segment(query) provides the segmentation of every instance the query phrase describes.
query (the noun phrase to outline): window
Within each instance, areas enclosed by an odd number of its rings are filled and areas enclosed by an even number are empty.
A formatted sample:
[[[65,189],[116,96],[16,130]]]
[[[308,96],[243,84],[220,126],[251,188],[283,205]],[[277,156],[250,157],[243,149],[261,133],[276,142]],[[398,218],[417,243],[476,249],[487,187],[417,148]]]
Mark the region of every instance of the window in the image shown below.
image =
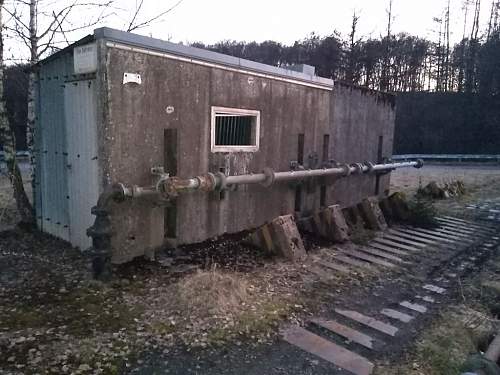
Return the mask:
[[[212,107],[211,132],[211,148],[212,152],[253,152],[258,151],[259,147],[260,117],[260,111],[219,107]]]

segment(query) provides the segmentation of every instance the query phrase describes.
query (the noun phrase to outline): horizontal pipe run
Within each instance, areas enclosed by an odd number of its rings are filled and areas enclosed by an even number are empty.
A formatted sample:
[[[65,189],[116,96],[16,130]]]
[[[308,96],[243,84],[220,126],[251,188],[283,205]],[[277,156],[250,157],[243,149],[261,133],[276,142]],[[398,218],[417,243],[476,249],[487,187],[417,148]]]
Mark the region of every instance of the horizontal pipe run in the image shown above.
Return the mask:
[[[423,162],[420,160],[393,163],[373,164],[368,162],[362,163],[357,163],[349,165],[345,164],[331,168],[313,169],[308,170],[302,169],[290,171],[276,172],[269,168],[265,168],[262,173],[227,176],[221,173],[210,173],[185,179],[177,177],[170,177],[166,174],[162,174],[155,186],[146,188],[136,186],[129,188],[122,185],[124,196],[135,198],[147,196],[160,196],[168,200],[175,198],[178,194],[186,192],[199,190],[206,191],[219,191],[234,186],[246,184],[261,184],[267,187],[271,186],[273,183],[307,179],[310,178],[332,176],[346,177],[352,174],[359,174],[389,171],[400,168],[411,167],[419,168],[423,166]]]

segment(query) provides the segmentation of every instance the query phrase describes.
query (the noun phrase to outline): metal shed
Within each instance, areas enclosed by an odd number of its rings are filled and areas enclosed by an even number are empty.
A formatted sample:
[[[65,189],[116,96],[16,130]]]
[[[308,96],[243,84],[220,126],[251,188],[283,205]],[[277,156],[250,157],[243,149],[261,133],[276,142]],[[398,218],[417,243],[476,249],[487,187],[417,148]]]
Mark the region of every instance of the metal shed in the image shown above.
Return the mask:
[[[101,27],[91,35],[40,62],[37,93],[36,170],[35,201],[39,228],[84,249],[92,245],[86,231],[94,221],[91,211],[104,187],[117,182],[142,186],[149,185],[154,181],[150,168],[161,166],[171,175],[188,177],[210,172],[218,172],[228,176],[259,172],[268,167],[281,172],[299,166],[314,168],[339,163],[350,163],[368,160],[378,162],[391,155],[394,125],[394,99],[392,95],[352,86],[315,76],[313,67],[304,66],[283,69],[195,48]],[[368,196],[381,195],[388,189],[389,176],[361,175],[344,180],[318,179],[298,184],[275,185],[271,190],[261,186],[241,186],[237,189],[220,192],[198,192],[178,197],[174,204],[163,205],[158,202],[132,201],[120,206],[113,218],[113,262],[121,263],[168,243],[174,245],[199,242],[226,233],[233,233],[254,228],[280,215],[293,213],[306,217],[325,205],[336,204],[349,206]]]

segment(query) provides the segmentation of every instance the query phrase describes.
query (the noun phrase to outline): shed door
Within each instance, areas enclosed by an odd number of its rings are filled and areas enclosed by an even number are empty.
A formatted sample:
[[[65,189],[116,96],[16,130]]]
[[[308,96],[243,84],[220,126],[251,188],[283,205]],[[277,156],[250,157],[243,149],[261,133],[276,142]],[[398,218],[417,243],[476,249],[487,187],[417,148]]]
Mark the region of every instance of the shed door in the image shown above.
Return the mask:
[[[65,121],[67,129],[67,156],[69,203],[70,235],[70,242],[82,250],[86,249],[91,246],[91,239],[86,234],[86,230],[94,223],[94,217],[91,213],[91,207],[96,205],[99,193],[98,176],[97,143],[97,117],[95,80],[84,80],[86,81],[69,82],[65,84]]]

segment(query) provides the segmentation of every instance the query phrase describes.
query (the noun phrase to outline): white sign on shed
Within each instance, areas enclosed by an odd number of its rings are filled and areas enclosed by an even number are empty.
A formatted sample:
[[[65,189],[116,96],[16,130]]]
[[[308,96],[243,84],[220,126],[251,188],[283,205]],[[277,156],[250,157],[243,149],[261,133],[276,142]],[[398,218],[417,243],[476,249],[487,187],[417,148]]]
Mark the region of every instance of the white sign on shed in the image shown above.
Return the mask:
[[[74,55],[74,70],[75,74],[91,73],[97,71],[97,47],[95,43],[85,45],[76,47],[73,49]]]

